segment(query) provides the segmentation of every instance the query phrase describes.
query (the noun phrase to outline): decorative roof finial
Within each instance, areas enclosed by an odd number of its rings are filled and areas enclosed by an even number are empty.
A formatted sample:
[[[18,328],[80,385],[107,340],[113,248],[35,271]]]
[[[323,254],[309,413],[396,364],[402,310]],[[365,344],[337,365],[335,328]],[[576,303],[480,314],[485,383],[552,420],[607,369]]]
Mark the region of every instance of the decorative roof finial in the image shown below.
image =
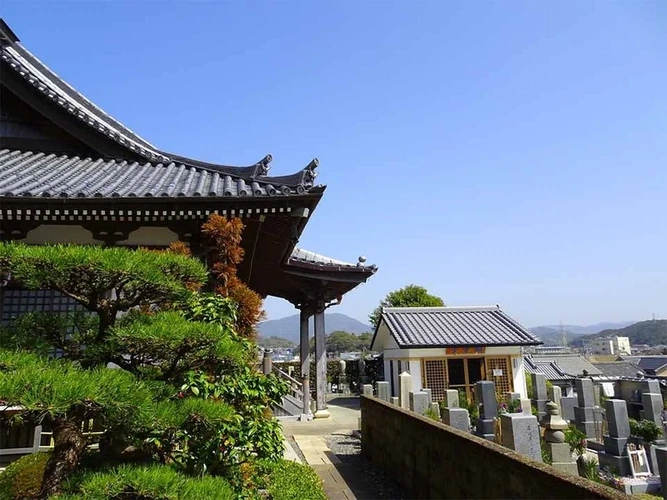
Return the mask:
[[[270,163],[272,160],[272,155],[268,154],[259,162],[258,161],[257,167],[255,171],[255,177],[259,177],[267,175],[270,169]]]
[[[304,184],[311,186],[313,185],[314,181],[318,174],[315,170],[319,164],[319,159],[315,158],[305,167],[304,172]]]

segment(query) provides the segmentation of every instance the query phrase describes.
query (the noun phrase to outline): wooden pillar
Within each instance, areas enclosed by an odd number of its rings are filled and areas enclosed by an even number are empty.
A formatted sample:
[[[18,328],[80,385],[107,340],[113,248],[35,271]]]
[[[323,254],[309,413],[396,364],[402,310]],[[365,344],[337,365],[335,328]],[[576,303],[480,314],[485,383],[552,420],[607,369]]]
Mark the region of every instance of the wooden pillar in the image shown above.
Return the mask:
[[[302,414],[307,416],[311,414],[310,407],[310,356],[309,333],[309,318],[312,315],[305,305],[300,309],[300,350],[301,376],[303,395],[303,403]]]
[[[316,411],[314,415],[315,418],[325,418],[329,417],[326,400],[326,382],[327,362],[325,340],[325,322],[324,311],[325,309],[323,300],[318,300],[315,312],[314,328],[315,332],[316,370]]]

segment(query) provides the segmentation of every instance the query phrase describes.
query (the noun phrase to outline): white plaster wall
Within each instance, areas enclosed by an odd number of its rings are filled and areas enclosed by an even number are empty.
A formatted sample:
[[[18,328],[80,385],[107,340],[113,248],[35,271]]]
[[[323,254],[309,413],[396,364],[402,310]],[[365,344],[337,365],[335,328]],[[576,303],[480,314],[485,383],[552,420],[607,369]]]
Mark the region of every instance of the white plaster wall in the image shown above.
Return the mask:
[[[40,226],[28,232],[25,238],[19,241],[28,244],[62,243],[85,244],[102,244],[101,241],[93,239],[92,233],[81,226],[67,225],[40,225]]]

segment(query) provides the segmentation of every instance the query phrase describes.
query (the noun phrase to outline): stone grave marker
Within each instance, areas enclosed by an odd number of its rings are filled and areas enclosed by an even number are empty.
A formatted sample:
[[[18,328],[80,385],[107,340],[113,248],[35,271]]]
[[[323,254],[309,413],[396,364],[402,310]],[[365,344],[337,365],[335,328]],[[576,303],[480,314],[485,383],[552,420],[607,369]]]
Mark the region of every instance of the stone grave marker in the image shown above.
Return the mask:
[[[575,385],[577,392],[577,404],[574,408],[575,424],[577,428],[586,434],[587,438],[596,439],[595,408],[595,396],[592,379],[583,379],[579,378],[575,380]]]
[[[445,391],[445,408],[459,408],[460,406],[459,395],[458,390],[454,389],[449,389]]]
[[[642,393],[642,401],[644,412],[644,419],[653,421],[661,429],[663,428],[661,415],[663,408],[663,399],[661,393]]]
[[[521,413],[505,414],[501,415],[502,445],[530,458],[534,460],[542,462],[539,425],[537,419],[534,415],[526,415]]]
[[[401,407],[407,410],[411,409],[410,408],[409,403],[409,395],[412,390],[412,378],[410,374],[406,372],[404,372],[399,375],[399,403]]]
[[[546,451],[552,461],[552,466],[561,471],[574,475],[578,475],[578,470],[576,462],[573,457],[568,443],[565,443],[565,436],[564,431],[568,428],[569,424],[561,417],[558,405],[552,401],[547,402],[547,413],[540,423],[544,430],[544,436]]]
[[[371,384],[364,384],[362,387],[362,392],[364,396],[371,397],[373,396],[373,385]]]
[[[630,436],[630,429],[627,405],[624,400],[616,399],[608,399],[605,406],[608,429],[608,434],[603,436],[604,446],[604,452],[598,454],[600,466],[614,470],[618,470],[621,475],[626,475],[631,473],[627,449],[628,439]]]
[[[541,373],[531,373],[532,387],[532,395],[531,399],[537,408],[539,418],[542,418],[546,413],[546,404],[548,400],[547,392],[546,379],[545,375]]]
[[[445,391],[445,408],[442,409],[441,414],[442,421],[446,424],[458,429],[466,431],[470,431],[470,421],[469,414],[467,410],[459,407],[459,395],[458,390],[450,389]]]
[[[390,403],[394,405],[399,406],[399,398],[397,397],[390,397]]]
[[[390,383],[387,381],[377,381],[377,397],[384,401],[389,402],[390,394]]]
[[[562,410],[560,401],[562,397],[562,390],[560,386],[553,385],[548,388],[548,396],[549,400],[555,403],[559,407],[559,411],[562,416]]]
[[[575,421],[574,407],[577,405],[578,399],[577,397],[561,397],[560,402],[561,415],[563,419],[570,422]]]
[[[423,391],[419,391],[417,392],[410,392],[409,395],[410,406],[410,410],[423,416],[430,405],[429,399],[427,393]]]
[[[476,434],[479,436],[491,441],[495,440],[495,419],[497,416],[497,407],[495,385],[493,381],[480,381],[475,384],[476,401],[480,404],[479,417],[476,424]]]
[[[432,402],[431,401],[430,406],[431,411],[437,415],[439,421],[441,419],[440,404],[436,402]]]

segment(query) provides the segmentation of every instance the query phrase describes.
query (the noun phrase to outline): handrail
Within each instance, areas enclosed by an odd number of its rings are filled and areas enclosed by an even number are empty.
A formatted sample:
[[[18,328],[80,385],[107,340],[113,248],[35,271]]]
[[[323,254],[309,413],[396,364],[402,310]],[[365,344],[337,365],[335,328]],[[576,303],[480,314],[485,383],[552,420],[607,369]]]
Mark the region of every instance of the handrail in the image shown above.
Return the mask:
[[[282,378],[284,378],[300,387],[302,386],[302,382],[299,381],[295,379],[279,368],[274,365],[273,370],[279,374]]]

